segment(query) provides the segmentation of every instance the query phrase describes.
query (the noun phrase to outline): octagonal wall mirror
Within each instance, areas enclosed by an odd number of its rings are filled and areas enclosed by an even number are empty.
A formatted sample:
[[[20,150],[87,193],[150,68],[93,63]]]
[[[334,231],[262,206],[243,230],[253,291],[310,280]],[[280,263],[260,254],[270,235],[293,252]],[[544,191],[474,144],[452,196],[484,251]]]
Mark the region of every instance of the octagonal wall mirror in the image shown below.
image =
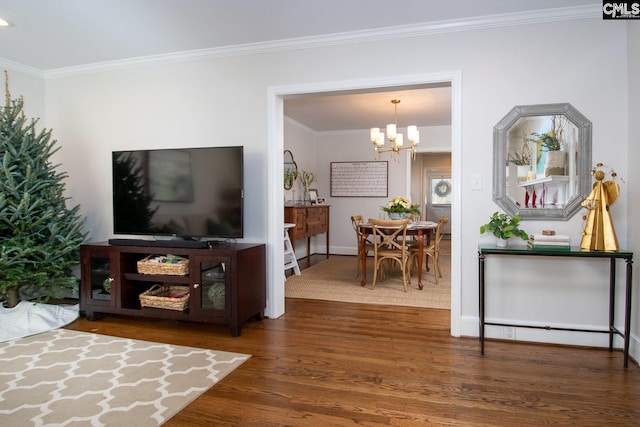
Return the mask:
[[[494,159],[493,200],[506,212],[511,215],[519,215],[524,219],[569,219],[580,209],[581,203],[590,192],[592,129],[591,122],[570,104],[566,103],[537,105],[515,106],[494,128]]]
[[[283,160],[284,178],[284,189],[287,190],[293,189],[292,188],[297,176],[298,171],[296,162],[294,160],[292,152],[289,150],[284,150]]]

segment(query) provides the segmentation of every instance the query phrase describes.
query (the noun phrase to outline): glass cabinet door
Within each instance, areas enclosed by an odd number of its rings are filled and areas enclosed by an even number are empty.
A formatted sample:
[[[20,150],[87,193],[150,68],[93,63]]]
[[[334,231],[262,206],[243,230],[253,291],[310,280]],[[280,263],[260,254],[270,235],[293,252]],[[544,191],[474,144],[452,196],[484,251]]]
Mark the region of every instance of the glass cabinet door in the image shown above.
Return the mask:
[[[90,256],[88,261],[89,267],[89,276],[91,293],[87,296],[92,300],[92,303],[101,303],[107,305],[113,305],[114,301],[113,295],[115,291],[115,283],[114,276],[111,271],[112,259],[109,254],[95,254]]]
[[[198,305],[201,310],[225,310],[227,298],[226,297],[226,263],[222,262],[217,262],[205,261],[200,263],[200,292]]]

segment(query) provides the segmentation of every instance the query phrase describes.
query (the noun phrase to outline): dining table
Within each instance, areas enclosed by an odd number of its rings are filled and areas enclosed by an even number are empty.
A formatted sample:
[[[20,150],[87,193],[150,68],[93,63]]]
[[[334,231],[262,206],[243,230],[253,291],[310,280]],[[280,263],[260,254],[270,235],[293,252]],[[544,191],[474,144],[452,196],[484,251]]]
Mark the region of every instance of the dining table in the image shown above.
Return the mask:
[[[436,230],[438,223],[431,221],[412,221],[407,226],[406,236],[412,236],[418,243],[418,269],[417,273],[418,279],[418,287],[421,291],[423,287],[421,279],[424,254],[424,248],[430,244],[432,230]],[[359,226],[360,235],[360,239],[359,243],[360,247],[360,261],[362,265],[362,277],[361,286],[365,287],[366,281],[366,266],[367,254],[365,250],[365,243],[369,235],[373,234],[372,225],[368,223],[364,223]],[[390,230],[394,229],[390,226]]]

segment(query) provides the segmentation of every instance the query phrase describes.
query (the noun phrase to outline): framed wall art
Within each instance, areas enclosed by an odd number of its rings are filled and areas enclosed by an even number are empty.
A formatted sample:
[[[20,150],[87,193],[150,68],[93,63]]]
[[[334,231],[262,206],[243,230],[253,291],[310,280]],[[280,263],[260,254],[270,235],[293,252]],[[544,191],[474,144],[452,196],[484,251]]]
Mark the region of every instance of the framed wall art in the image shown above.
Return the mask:
[[[362,162],[331,162],[330,191],[330,197],[388,197],[388,161],[364,161]]]

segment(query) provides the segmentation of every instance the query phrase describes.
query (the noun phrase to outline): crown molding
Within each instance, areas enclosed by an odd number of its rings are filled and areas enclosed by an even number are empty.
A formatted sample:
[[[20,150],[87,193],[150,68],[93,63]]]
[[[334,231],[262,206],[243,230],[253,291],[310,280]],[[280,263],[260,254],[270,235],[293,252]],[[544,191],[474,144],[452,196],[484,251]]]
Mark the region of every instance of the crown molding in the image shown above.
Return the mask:
[[[46,78],[45,77],[45,72],[36,68],[2,58],[0,58],[0,67],[5,69],[9,69],[13,71],[19,72],[30,76],[42,79]]]
[[[30,74],[35,73],[46,79],[140,67],[144,66],[206,60],[234,56],[238,56],[339,45],[448,33],[551,22],[597,18],[601,18],[601,5],[594,5],[559,8],[484,16],[467,19],[442,21],[348,32],[237,45],[148,56],[69,67],[41,71],[31,68]],[[26,69],[31,67],[21,66]]]

